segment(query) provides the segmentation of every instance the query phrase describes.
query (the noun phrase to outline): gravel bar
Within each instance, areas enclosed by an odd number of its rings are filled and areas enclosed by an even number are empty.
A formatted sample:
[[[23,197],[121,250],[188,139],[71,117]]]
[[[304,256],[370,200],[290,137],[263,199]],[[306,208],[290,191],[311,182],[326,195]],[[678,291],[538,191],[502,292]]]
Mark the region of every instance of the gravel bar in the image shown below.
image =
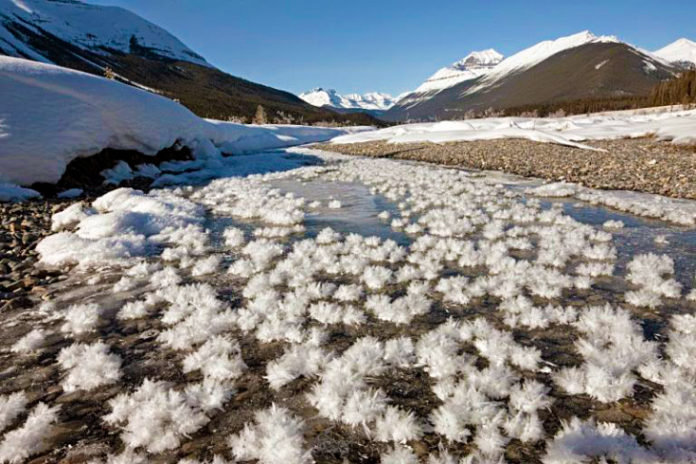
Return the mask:
[[[593,141],[589,144],[603,151],[593,151],[546,143],[540,143],[522,139],[504,139],[436,144],[430,143],[390,144],[382,141],[350,144],[323,144],[317,147],[323,150],[345,154],[429,162],[446,165],[485,170],[496,170],[523,176],[541,178],[553,181],[567,181],[598,189],[628,190],[645,192],[678,198],[696,199],[696,146],[682,146],[647,138]]]

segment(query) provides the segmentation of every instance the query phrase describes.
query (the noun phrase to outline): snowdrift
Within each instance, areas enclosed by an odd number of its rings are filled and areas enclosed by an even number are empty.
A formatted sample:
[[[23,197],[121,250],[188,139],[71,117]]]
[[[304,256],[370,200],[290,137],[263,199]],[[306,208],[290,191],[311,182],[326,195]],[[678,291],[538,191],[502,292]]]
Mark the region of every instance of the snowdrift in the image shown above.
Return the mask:
[[[56,183],[71,160],[92,155],[106,148],[136,150],[150,156],[177,143],[190,147],[196,157],[208,159],[223,154],[241,154],[326,140],[336,136],[368,128],[350,128],[342,129],[296,126],[251,126],[201,119],[180,104],[166,98],[123,84],[88,74],[48,64],[8,57],[0,57],[0,181],[24,185],[40,182]]]

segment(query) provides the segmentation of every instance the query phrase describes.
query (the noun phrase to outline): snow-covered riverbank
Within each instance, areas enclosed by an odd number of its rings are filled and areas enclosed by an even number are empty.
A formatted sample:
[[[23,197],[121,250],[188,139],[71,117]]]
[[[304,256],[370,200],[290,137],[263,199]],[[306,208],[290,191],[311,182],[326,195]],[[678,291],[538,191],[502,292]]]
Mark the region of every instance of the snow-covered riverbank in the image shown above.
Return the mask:
[[[327,140],[336,136],[371,129],[364,127],[330,128],[303,126],[244,125],[199,118],[183,106],[169,99],[117,82],[57,66],[4,56],[0,56],[0,92],[2,98],[0,116],[0,182],[27,185],[37,182],[55,183],[59,180],[69,162],[76,158],[94,155],[104,149],[134,150],[149,156],[175,145],[189,147],[198,163],[216,169],[221,154],[242,154]],[[0,191],[9,196],[12,192],[9,186],[0,184]],[[23,192],[14,190],[14,195],[21,198]]]
[[[442,143],[447,142],[487,140],[506,138],[525,139],[538,142],[553,143],[584,149],[593,149],[590,142],[594,140],[629,138],[652,136],[678,144],[696,144],[696,110],[673,107],[663,107],[550,118],[526,117],[484,118],[459,121],[444,121],[433,123],[406,124],[358,134],[350,134],[333,139],[333,143],[356,143],[378,141],[385,141],[392,144],[422,142]]]

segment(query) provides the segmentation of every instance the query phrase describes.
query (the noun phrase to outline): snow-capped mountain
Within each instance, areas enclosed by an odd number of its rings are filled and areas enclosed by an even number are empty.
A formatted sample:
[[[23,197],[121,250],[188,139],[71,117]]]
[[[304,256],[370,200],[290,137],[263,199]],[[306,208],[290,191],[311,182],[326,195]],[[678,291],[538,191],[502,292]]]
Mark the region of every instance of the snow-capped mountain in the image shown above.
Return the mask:
[[[123,8],[93,5],[75,0],[0,0],[0,54],[54,64],[102,76],[107,66],[116,80],[176,99],[200,116],[219,119],[240,118],[250,122],[259,104],[265,108],[269,121],[289,122],[302,120],[306,123],[321,121],[354,121],[360,124],[372,124],[374,120],[365,115],[340,115],[335,112],[313,107],[292,94],[248,81],[228,74],[207,63],[203,57],[185,45],[171,33]]]
[[[440,69],[419,86],[414,92],[417,93],[424,93],[438,91],[454,86],[461,82],[475,78],[488,72],[503,60],[503,55],[492,49],[488,49],[481,51],[475,51],[458,61],[449,66]]]
[[[696,42],[690,40],[685,38],[680,38],[674,42],[660,49],[653,52],[653,54],[667,61],[675,63],[685,63],[690,67],[696,66]]]
[[[492,74],[493,78],[489,80],[484,78],[481,81],[494,81],[507,73],[527,67],[532,66],[550,56],[563,50],[588,43],[617,41],[616,37],[606,36],[597,37],[588,31],[583,32],[554,40],[543,41],[516,54],[506,59],[499,53],[493,49],[472,52],[461,60],[447,67],[440,69],[410,94],[399,101],[399,106],[410,106],[431,98],[434,94],[464,82],[473,80],[485,75]]]
[[[603,98],[617,96],[644,95],[657,83],[674,75],[676,69],[665,60],[620,41],[614,36],[597,36],[586,30],[576,34],[538,43],[475,73],[458,75],[453,73],[454,66],[442,69],[413,92],[400,99],[384,116],[388,120],[460,118],[470,111],[479,112],[489,108],[498,109],[548,103],[554,101],[589,98]],[[448,77],[447,71],[454,75],[451,86],[447,79],[442,79],[443,85],[430,86],[428,81],[437,82],[436,76]]]
[[[22,55],[40,61],[50,61],[50,53],[30,48],[20,36],[27,31],[36,34],[47,33],[64,41],[98,54],[108,55],[114,52],[130,53],[137,47],[165,58],[190,62],[201,65],[209,66],[205,59],[190,49],[167,31],[123,8],[91,5],[75,0],[0,0],[0,49],[9,55]]]
[[[310,104],[317,107],[330,107],[338,109],[348,109],[378,111],[386,111],[394,105],[395,101],[391,95],[384,93],[372,92],[361,95],[355,94],[340,95],[333,89],[316,88],[310,91],[300,94],[300,98]]]

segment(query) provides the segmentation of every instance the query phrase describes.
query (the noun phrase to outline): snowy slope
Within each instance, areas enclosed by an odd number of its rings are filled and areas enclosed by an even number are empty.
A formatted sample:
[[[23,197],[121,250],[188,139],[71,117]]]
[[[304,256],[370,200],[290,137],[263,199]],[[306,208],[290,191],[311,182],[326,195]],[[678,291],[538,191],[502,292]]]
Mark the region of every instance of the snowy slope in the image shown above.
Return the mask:
[[[150,155],[178,143],[191,147],[195,157],[214,160],[221,152],[239,154],[324,140],[359,129],[335,129],[299,126],[251,126],[201,119],[174,101],[123,84],[84,73],[52,65],[22,59],[0,56],[0,141],[0,181],[26,185],[36,182],[57,182],[71,159],[93,155],[105,148],[132,149]]]
[[[436,91],[451,87],[461,82],[475,78],[488,72],[503,60],[503,55],[492,49],[480,51],[474,51],[462,59],[445,68],[440,69],[416,89],[415,92],[420,93]]]
[[[690,40],[685,38],[680,38],[674,42],[660,49],[653,52],[653,54],[669,62],[682,62],[689,63],[692,65],[696,65],[696,42]]]
[[[648,136],[653,134],[660,139],[671,141],[678,144],[696,144],[696,110],[673,111],[669,108],[657,108],[649,110],[639,110],[612,112],[559,118],[527,118],[521,117],[472,119],[465,121],[446,121],[434,123],[406,124],[369,132],[342,136],[332,139],[332,143],[354,143],[376,141],[386,141],[390,143],[432,142],[438,143],[462,141],[487,140],[505,138],[521,138],[541,142],[554,143],[581,148],[592,148],[582,142],[590,140]]]
[[[333,89],[316,88],[310,91],[300,94],[300,98],[310,104],[318,107],[329,106],[341,109],[356,109],[382,111],[390,108],[395,102],[394,98],[390,95],[385,93],[372,92],[361,95],[357,94],[340,95]]]
[[[0,0],[0,50],[5,50],[9,54],[17,54],[42,61],[49,60],[30,49],[11,32],[23,27],[40,35],[46,32],[78,47],[96,53],[107,54],[111,51],[130,53],[133,46],[145,48],[148,52],[167,58],[191,62],[199,65],[210,66],[206,61],[165,30],[122,8],[91,5],[75,0]]]
[[[453,87],[463,82],[475,79],[491,71],[503,59],[503,55],[492,49],[480,51],[475,51],[449,66],[440,69],[431,76],[416,89],[401,96],[396,100],[396,105],[407,108],[432,98],[432,96],[443,90]]]

